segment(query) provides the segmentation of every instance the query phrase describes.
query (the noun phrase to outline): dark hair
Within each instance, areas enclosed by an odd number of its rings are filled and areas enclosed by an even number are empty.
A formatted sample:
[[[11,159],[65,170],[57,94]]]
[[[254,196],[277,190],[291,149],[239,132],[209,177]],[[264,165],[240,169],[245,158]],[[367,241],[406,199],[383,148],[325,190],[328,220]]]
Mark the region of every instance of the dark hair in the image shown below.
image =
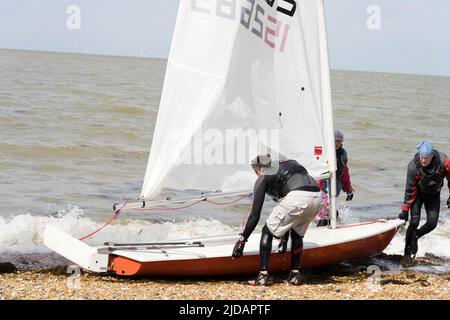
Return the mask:
[[[253,159],[251,163],[251,167],[255,170],[262,168],[267,168],[271,167],[271,156],[270,154],[267,154],[263,155],[259,155],[254,159]]]

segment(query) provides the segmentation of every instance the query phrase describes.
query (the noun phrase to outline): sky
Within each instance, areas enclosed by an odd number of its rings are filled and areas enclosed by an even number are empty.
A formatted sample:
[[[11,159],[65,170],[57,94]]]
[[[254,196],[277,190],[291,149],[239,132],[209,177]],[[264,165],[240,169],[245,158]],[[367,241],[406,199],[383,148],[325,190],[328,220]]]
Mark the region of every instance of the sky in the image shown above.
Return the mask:
[[[0,48],[31,50],[164,58],[168,56],[179,0],[0,0]],[[330,62],[331,69],[337,69],[450,76],[450,1],[446,0],[324,0],[326,13]],[[75,5],[79,11],[72,11]]]

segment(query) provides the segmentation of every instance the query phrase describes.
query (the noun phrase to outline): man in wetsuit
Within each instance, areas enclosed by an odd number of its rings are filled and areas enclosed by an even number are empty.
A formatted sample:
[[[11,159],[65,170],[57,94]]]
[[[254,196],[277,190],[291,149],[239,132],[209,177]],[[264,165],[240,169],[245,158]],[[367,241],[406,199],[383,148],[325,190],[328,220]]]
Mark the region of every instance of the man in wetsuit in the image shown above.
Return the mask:
[[[440,192],[443,186],[445,177],[447,178],[449,190],[450,190],[450,162],[446,155],[435,150],[431,144],[427,141],[422,141],[417,147],[417,153],[408,165],[405,193],[402,211],[399,216],[400,219],[408,220],[408,213],[412,217],[406,233],[404,255],[407,260],[417,253],[418,247],[418,239],[436,228],[438,221],[440,209]],[[426,222],[422,227],[418,229],[422,205],[424,204],[427,216]],[[450,208],[450,195],[447,201],[447,207]]]
[[[242,256],[245,244],[258,223],[266,194],[270,195],[278,203],[269,216],[262,230],[260,245],[260,271],[256,279],[248,283],[256,285],[268,285],[268,273],[269,259],[272,249],[272,237],[283,238],[290,232],[291,238],[291,271],[288,278],[289,284],[300,285],[300,267],[303,248],[303,237],[310,223],[320,209],[322,200],[320,190],[314,178],[308,175],[308,171],[295,160],[280,161],[273,164],[269,155],[262,155],[252,161],[252,166],[258,176],[254,186],[254,196],[252,210],[245,227],[233,250],[232,257],[238,257]]]

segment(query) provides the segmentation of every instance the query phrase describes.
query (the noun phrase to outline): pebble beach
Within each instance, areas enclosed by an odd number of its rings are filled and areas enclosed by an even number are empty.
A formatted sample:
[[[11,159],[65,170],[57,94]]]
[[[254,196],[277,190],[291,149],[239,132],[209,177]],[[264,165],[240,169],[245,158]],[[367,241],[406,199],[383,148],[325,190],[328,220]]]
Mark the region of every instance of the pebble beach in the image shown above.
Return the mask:
[[[303,272],[303,285],[293,286],[286,283],[283,275],[276,274],[271,277],[271,285],[267,287],[255,287],[247,284],[248,276],[219,278],[181,279],[123,278],[112,275],[101,275],[82,272],[78,275],[67,275],[67,266],[38,270],[17,270],[16,272],[0,274],[0,299],[5,300],[129,300],[368,300],[450,300],[450,273],[433,274],[404,269],[398,272],[381,269],[379,275],[368,273],[367,266],[359,264],[358,266],[343,264]]]

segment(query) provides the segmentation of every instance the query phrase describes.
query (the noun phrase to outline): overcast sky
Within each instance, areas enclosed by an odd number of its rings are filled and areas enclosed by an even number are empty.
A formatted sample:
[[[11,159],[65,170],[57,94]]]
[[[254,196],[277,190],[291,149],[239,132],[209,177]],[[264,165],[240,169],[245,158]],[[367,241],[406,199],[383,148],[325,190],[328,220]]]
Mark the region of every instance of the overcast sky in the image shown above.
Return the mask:
[[[0,48],[137,56],[166,58],[168,54],[179,0],[0,0]],[[338,69],[441,75],[450,76],[450,0],[325,0],[331,68]],[[72,30],[66,26],[74,12],[67,13],[68,8],[74,4],[80,9],[80,19],[79,30],[76,24],[72,24]]]

